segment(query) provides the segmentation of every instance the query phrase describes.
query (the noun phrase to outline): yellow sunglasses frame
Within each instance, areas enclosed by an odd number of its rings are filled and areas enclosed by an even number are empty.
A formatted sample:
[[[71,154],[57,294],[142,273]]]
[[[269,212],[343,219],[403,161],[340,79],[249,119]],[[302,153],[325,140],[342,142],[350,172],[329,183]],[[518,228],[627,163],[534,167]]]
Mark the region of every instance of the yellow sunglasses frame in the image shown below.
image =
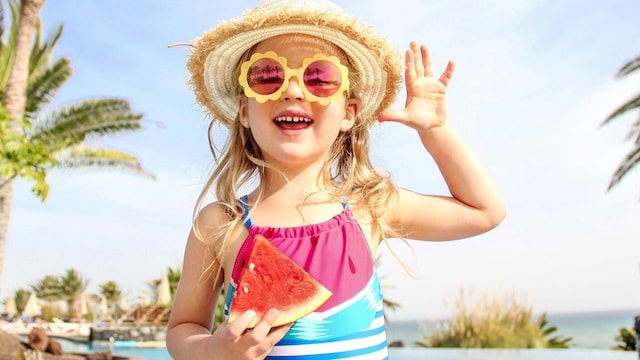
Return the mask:
[[[299,86],[304,96],[307,101],[317,102],[324,106],[328,105],[331,101],[340,99],[349,90],[350,84],[348,76],[348,68],[340,63],[340,60],[335,56],[326,56],[325,54],[319,53],[313,57],[304,59],[300,68],[294,69],[287,66],[287,58],[278,56],[274,51],[269,51],[265,53],[254,53],[249,60],[245,61],[241,66],[241,70],[239,78],[239,82],[244,91],[245,96],[253,98],[260,103],[264,103],[268,100],[275,100],[279,99],[288,86],[291,78],[295,76],[299,81]],[[316,96],[309,91],[304,83],[303,78],[304,72],[310,64],[316,61],[327,61],[335,65],[341,74],[342,79],[340,87],[335,94],[328,97],[320,97]],[[254,92],[249,85],[247,80],[250,67],[256,62],[264,59],[269,59],[274,60],[280,64],[284,71],[284,79],[280,88],[272,94],[264,95]]]

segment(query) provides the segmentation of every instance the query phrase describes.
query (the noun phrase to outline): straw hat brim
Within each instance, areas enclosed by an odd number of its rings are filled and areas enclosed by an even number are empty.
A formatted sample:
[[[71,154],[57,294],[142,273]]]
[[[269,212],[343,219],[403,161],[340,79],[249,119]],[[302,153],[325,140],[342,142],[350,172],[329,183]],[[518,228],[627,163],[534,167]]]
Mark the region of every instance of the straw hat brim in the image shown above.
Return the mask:
[[[264,12],[255,10],[245,14],[242,18],[221,23],[194,42],[195,47],[187,65],[191,75],[190,83],[195,93],[197,101],[206,108],[212,117],[228,127],[234,122],[238,111],[238,97],[234,91],[237,87],[237,79],[233,78],[241,56],[254,45],[268,38],[285,34],[305,34],[324,39],[340,47],[346,54],[359,74],[361,94],[356,94],[360,100],[360,120],[373,124],[381,112],[391,106],[395,100],[400,84],[402,68],[398,51],[384,38],[375,32],[373,28],[359,25],[356,19],[332,8],[319,11],[306,9],[302,11],[296,9]]]

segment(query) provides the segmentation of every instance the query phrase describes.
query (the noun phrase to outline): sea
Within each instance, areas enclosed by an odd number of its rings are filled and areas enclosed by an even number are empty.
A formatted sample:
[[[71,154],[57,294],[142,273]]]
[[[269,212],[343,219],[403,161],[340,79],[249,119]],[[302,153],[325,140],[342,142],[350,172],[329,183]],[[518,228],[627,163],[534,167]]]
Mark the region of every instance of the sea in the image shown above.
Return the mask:
[[[555,326],[559,329],[552,335],[562,338],[571,337],[569,349],[494,350],[490,349],[429,349],[416,346],[415,342],[423,342],[426,335],[435,328],[437,321],[418,320],[392,321],[387,325],[387,336],[389,342],[400,341],[405,345],[401,348],[390,348],[390,360],[397,360],[560,360],[638,360],[638,352],[628,352],[611,350],[617,345],[615,338],[622,327],[629,329],[633,328],[633,320],[636,315],[640,315],[640,309],[576,313],[546,314],[550,326]],[[85,344],[62,341],[64,351],[101,351],[110,350],[114,353],[131,356],[134,360],[172,360],[165,348],[145,348],[135,347],[128,343],[107,347],[92,347]]]
[[[632,330],[634,317],[640,314],[640,309],[636,310],[624,310],[592,312],[547,314],[548,326],[556,326],[558,330],[551,335],[564,339],[568,337],[573,338],[569,343],[571,348],[592,349],[610,349],[616,345],[615,337],[619,334],[619,329],[623,327]],[[391,321],[387,328],[387,336],[389,343],[398,340],[403,342],[405,347],[414,347],[416,342],[424,342],[424,336],[432,332],[441,320],[408,320],[406,321]]]

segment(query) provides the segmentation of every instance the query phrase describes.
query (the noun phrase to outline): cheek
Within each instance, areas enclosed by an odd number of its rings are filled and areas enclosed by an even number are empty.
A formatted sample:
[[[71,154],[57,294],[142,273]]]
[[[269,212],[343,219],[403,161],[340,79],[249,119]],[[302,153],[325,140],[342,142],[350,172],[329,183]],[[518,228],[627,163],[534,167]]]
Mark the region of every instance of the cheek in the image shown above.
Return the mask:
[[[251,128],[255,126],[264,126],[265,123],[271,123],[271,119],[268,117],[269,111],[267,104],[261,104],[251,100],[249,100],[246,109],[247,122],[249,123]]]

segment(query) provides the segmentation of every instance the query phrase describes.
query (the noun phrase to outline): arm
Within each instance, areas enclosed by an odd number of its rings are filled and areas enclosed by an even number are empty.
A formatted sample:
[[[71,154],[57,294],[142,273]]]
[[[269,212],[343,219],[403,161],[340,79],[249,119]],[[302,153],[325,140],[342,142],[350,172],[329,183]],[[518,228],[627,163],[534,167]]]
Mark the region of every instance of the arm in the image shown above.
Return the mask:
[[[416,129],[425,148],[437,164],[452,196],[436,196],[420,194],[403,189],[399,189],[399,196],[387,220],[402,234],[408,238],[422,240],[447,240],[463,238],[486,232],[499,224],[503,219],[506,213],[504,201],[497,188],[479,161],[462,140],[446,119],[446,88],[453,74],[455,66],[451,60],[438,80],[434,77],[430,56],[427,48],[412,42],[405,59],[405,77],[407,92],[407,100],[405,109],[397,111],[385,111],[380,116],[379,121],[396,121]]]
[[[167,331],[167,348],[173,359],[177,360],[218,359],[263,359],[271,349],[289,330],[289,326],[283,326],[272,330],[271,326],[277,317],[277,313],[268,313],[250,332],[244,331],[255,316],[255,312],[247,311],[231,324],[223,322],[212,335],[211,330],[217,302],[224,280],[223,272],[216,274],[217,262],[211,246],[198,239],[192,230],[186,244],[182,274],[173,305]],[[218,204],[212,204],[202,210],[197,219],[201,233],[208,240],[215,230],[223,221],[229,221],[222,206]]]

